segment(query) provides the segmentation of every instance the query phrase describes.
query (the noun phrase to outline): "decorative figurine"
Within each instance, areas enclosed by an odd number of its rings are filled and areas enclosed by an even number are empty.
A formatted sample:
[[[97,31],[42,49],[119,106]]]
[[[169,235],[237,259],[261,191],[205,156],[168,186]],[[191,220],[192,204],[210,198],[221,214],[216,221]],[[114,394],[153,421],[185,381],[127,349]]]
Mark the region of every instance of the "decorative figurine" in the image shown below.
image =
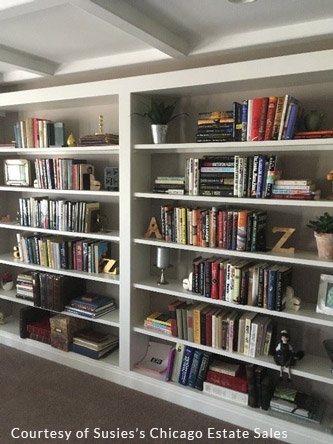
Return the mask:
[[[75,147],[76,145],[76,141],[74,137],[73,133],[70,133],[70,134],[67,139],[67,146],[70,147]]]
[[[294,291],[294,289],[290,286],[289,285],[286,289],[286,307],[288,310],[299,311],[301,307],[301,300],[300,298],[295,296]]]
[[[295,365],[296,360],[302,359],[304,355],[304,351],[295,352],[293,348],[289,342],[290,338],[289,334],[287,330],[282,330],[280,333],[280,341],[275,350],[274,360],[280,367],[280,380],[284,379],[283,378],[283,368],[287,368],[288,374],[288,382],[291,382],[292,379],[291,374],[291,367]]]

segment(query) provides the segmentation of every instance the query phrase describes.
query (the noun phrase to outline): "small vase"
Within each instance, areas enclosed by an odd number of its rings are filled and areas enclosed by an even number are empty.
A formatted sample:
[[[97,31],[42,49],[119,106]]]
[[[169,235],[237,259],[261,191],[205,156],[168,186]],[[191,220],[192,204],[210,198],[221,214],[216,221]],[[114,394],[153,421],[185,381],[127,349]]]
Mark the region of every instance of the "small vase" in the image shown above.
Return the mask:
[[[14,285],[14,282],[12,281],[8,282],[3,282],[1,283],[3,290],[8,291],[12,289]]]
[[[320,233],[314,232],[314,234],[316,241],[318,253],[318,258],[324,260],[328,260],[333,259],[333,233]]]
[[[152,124],[151,127],[152,131],[153,143],[156,144],[161,144],[166,143],[166,139],[168,127],[168,125],[162,125]]]
[[[324,113],[323,113],[316,111],[310,111],[304,118],[304,124],[307,131],[315,131],[319,130],[324,116]]]

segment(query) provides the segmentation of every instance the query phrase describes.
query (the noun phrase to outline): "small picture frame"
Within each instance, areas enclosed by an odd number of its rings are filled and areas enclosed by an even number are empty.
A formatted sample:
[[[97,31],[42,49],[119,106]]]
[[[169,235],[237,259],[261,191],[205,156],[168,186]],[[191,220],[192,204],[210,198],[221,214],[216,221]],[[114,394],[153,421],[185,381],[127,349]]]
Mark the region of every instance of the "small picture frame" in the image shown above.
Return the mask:
[[[27,187],[31,185],[31,180],[30,161],[26,159],[4,159],[4,166],[5,184],[9,186],[25,186]]]
[[[104,170],[104,184],[105,190],[112,191],[119,191],[119,169],[118,167],[106,166]]]
[[[317,305],[316,310],[317,313],[321,313],[329,315],[333,315],[333,275],[321,274],[320,279],[318,293]]]

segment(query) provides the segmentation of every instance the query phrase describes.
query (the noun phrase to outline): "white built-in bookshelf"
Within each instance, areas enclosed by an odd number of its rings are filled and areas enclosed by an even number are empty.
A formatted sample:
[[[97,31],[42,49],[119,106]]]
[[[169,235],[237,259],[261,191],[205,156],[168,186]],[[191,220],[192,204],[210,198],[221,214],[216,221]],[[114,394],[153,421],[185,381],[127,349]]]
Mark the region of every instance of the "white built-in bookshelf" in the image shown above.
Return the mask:
[[[333,202],[325,199],[330,191],[330,185],[326,180],[326,173],[333,168],[333,139],[194,144],[197,115],[203,111],[230,109],[232,102],[256,96],[291,94],[299,99],[307,110],[318,109],[325,111],[327,127],[333,128],[333,51],[307,53],[144,76],[13,92],[1,94],[0,108],[6,114],[0,121],[3,134],[10,134],[11,122],[33,116],[66,122],[65,128],[77,137],[97,131],[98,115],[104,115],[104,131],[119,134],[119,146],[28,149],[0,148],[1,159],[62,156],[87,159],[96,166],[96,179],[103,181],[104,165],[120,166],[120,192],[97,191],[46,190],[52,198],[99,200],[107,221],[107,229],[101,233],[85,233],[84,237],[111,241],[111,250],[121,263],[119,276],[78,272],[71,270],[52,270],[86,279],[88,288],[115,297],[118,310],[94,321],[96,328],[119,334],[120,349],[106,358],[97,361],[69,352],[65,352],[35,341],[20,338],[18,320],[20,308],[32,302],[17,299],[14,291],[0,291],[0,308],[6,315],[6,324],[0,326],[0,342],[126,386],[250,429],[257,427],[266,431],[268,423],[278,431],[287,431],[287,443],[326,443],[330,438],[327,430],[283,417],[272,417],[269,411],[241,406],[208,395],[135,369],[135,364],[144,356],[149,339],[193,345],[187,341],[151,332],[143,328],[144,318],[155,310],[165,312],[170,301],[179,297],[189,301],[208,301],[204,297],[184,290],[181,283],[191,270],[192,259],[200,254],[204,256],[239,257],[293,265],[293,283],[295,294],[302,299],[302,308],[297,312],[287,311],[277,312],[255,307],[235,306],[225,301],[209,301],[215,305],[268,314],[282,327],[290,329],[295,347],[305,351],[305,358],[293,368],[295,386],[310,388],[314,394],[331,400],[333,392],[333,375],[330,371],[331,363],[322,345],[323,339],[332,338],[333,317],[315,313],[320,273],[332,274],[333,262],[318,260],[312,231],[305,227],[309,219],[333,208]],[[277,153],[281,161],[284,177],[312,178],[322,191],[322,200],[307,201],[163,195],[152,193],[152,184],[157,175],[183,175],[187,157],[201,157],[205,154],[257,154]],[[262,209],[268,212],[267,243],[271,248],[277,240],[271,231],[272,226],[293,227],[297,229],[289,241],[296,250],[294,254],[279,254],[271,252],[242,252],[170,243],[144,236],[153,215],[159,220],[161,204],[198,206],[226,206]],[[12,221],[1,223],[0,269],[23,270],[30,266],[13,258],[12,249],[16,242],[16,231],[37,231],[19,226],[15,219],[19,197],[46,195],[46,191],[28,187],[5,187],[2,174],[0,185],[0,215],[12,215]],[[142,111],[142,104],[153,96],[169,97],[178,100],[179,111],[188,113],[190,117],[171,123],[168,144],[152,145],[149,124],[132,113]],[[170,248],[172,267],[166,271],[170,284],[163,286],[157,285],[158,271],[155,267],[156,249],[161,246]],[[196,348],[278,370],[271,356],[252,358],[195,343]],[[55,233],[41,229],[40,233]],[[65,237],[73,233],[60,232]]]

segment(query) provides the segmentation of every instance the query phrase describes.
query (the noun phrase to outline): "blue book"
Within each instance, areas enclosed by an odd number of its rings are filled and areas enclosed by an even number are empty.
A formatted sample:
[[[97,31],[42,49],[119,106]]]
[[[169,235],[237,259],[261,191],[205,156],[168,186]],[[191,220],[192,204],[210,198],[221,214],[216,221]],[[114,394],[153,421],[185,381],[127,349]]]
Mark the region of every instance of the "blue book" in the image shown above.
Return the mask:
[[[241,141],[246,141],[247,139],[247,129],[248,111],[248,102],[249,101],[245,100],[242,102],[241,111],[241,118],[242,124],[241,137]]]
[[[185,349],[181,366],[181,368],[178,382],[183,385],[187,385],[189,375],[194,354],[194,348],[189,346],[185,346]]]
[[[267,304],[267,308],[270,310],[275,310],[276,308],[276,298],[277,278],[277,274],[279,266],[277,265],[273,265],[268,269],[268,273]]]
[[[197,350],[195,350],[193,356],[192,364],[191,366],[187,385],[194,388],[196,383],[203,355],[203,351]]]

